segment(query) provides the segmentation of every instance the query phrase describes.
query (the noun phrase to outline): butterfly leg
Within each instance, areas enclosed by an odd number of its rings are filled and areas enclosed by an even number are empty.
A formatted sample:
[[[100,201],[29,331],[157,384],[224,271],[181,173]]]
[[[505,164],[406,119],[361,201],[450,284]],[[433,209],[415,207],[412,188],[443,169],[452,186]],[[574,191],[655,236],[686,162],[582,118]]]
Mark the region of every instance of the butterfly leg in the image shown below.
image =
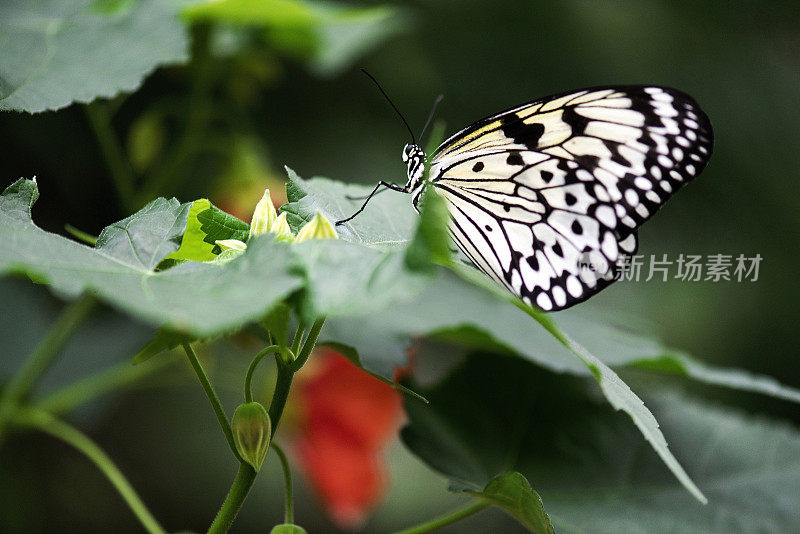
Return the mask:
[[[362,205],[354,214],[347,218],[340,220],[335,223],[337,226],[345,223],[351,220],[361,213],[366,207],[372,197],[377,194],[379,189],[382,187],[400,192],[408,192],[405,187],[398,184],[388,182],[380,180],[375,186],[369,195],[363,198],[366,199]]]
[[[357,196],[345,195],[346,199],[351,201],[362,200],[369,198],[369,194],[365,195]],[[381,189],[375,193],[376,196],[388,190],[390,190],[386,188],[382,189]]]

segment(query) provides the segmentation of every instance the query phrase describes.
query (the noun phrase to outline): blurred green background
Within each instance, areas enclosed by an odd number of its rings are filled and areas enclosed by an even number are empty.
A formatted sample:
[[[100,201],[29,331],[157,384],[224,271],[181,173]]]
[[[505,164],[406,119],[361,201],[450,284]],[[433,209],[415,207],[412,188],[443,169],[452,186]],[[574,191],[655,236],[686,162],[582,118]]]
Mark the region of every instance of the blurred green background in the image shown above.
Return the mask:
[[[488,114],[544,95],[593,85],[646,83],[673,86],[693,95],[710,117],[715,129],[715,153],[708,168],[640,231],[640,254],[760,254],[763,258],[758,282],[619,282],[585,305],[648,319],[665,342],[707,362],[773,375],[789,386],[800,386],[796,337],[800,288],[796,281],[800,228],[800,127],[800,4],[795,2],[581,1],[546,2],[406,1],[362,36],[363,45],[341,62],[321,69],[319,55],[293,33],[221,23],[193,27],[195,54],[189,65],[158,69],[135,94],[100,103],[103,112],[114,111],[112,127],[130,153],[137,175],[163,168],[163,156],[180,148],[183,157],[164,172],[162,193],[185,201],[205,196],[246,216],[265,186],[284,180],[283,164],[306,177],[317,175],[370,185],[379,179],[404,182],[406,173],[399,154],[407,138],[404,127],[357,67],[364,67],[379,79],[415,129],[420,129],[436,94],[446,95],[438,113],[451,133]],[[75,416],[118,462],[167,528],[205,529],[233,474],[231,466],[216,460],[226,453],[214,422],[200,388],[184,373],[174,373],[152,387],[95,403]],[[63,234],[66,222],[93,234],[131,211],[118,201],[84,106],[74,105],[62,110],[34,115],[4,112],[0,117],[2,186],[35,174],[43,193],[33,215],[40,227]],[[0,461],[0,514],[16,532],[40,532],[51,524],[63,525],[63,531],[95,532],[112,523],[118,532],[139,531],[135,520],[97,472],[68,448],[36,434],[7,442]],[[390,452],[393,480],[387,502],[368,523],[366,532],[384,532],[448,509],[460,499],[445,492],[446,483],[396,445]],[[0,377],[10,375],[61,305],[43,289],[23,280],[0,280]],[[79,335],[41,389],[82,376],[92,367],[126,360],[146,341],[152,332],[106,310]],[[281,515],[280,476],[262,476],[233,531],[253,533]],[[767,412],[800,422],[796,406],[746,394],[712,390],[704,392],[751,412]],[[226,357],[219,369],[236,386],[250,350],[229,343],[208,349]],[[450,532],[512,531],[517,527],[497,511],[451,528]],[[301,498],[298,513],[309,532],[336,532],[310,500]],[[91,516],[76,506],[76,487],[97,505]],[[198,461],[209,468],[201,472],[191,466]]]

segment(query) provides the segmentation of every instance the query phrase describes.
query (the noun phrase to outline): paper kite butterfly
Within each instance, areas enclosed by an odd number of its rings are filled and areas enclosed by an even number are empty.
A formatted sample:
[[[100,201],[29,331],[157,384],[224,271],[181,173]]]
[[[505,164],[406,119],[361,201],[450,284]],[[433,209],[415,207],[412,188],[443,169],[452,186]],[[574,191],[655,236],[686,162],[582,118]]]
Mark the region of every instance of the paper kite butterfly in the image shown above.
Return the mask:
[[[403,160],[408,165],[408,180],[405,186],[380,181],[373,193],[381,186],[411,194],[415,210],[428,184],[445,200],[450,214],[449,233],[456,244],[475,266],[529,304],[547,311],[562,310],[586,299],[616,280],[621,265],[637,250],[637,231],[677,190],[701,172],[711,156],[714,135],[708,118],[691,97],[675,89],[653,86],[607,86],[573,91],[536,100],[475,122],[444,141],[431,158],[427,181],[423,178],[426,155],[414,138],[403,150]]]

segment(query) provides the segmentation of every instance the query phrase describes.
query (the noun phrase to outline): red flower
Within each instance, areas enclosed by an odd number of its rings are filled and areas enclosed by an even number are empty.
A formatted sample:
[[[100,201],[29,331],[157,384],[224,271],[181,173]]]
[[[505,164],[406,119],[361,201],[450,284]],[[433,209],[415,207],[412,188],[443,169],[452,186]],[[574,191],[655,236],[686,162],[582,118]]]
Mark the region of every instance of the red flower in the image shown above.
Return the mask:
[[[334,522],[343,527],[355,528],[363,522],[368,512],[377,505],[383,494],[388,474],[380,454],[395,437],[402,419],[402,402],[399,393],[357,367],[340,354],[328,349],[322,349],[317,351],[296,381],[292,395],[293,430],[291,442],[293,454]]]

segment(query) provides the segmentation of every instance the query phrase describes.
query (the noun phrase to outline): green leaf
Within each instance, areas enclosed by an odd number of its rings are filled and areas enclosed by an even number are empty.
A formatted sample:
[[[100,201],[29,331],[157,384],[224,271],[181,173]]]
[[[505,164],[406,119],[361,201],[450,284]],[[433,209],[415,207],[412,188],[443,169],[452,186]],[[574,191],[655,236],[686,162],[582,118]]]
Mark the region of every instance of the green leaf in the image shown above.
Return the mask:
[[[549,517],[544,509],[541,498],[537,492],[533,490],[530,484],[524,476],[515,472],[505,475],[500,475],[491,480],[482,491],[469,491],[469,493],[499,507],[514,517],[532,532],[539,534],[555,534]]]
[[[305,59],[310,70],[320,75],[328,76],[340,72],[373,48],[402,31],[406,17],[396,8],[389,6],[354,7],[334,3],[304,2],[296,0],[216,0],[190,6],[184,9],[183,16],[191,21],[210,21],[232,24],[262,27],[271,46],[288,55]]]
[[[406,358],[405,352],[414,336],[435,336],[463,346],[513,353],[549,370],[586,376],[592,372],[555,338],[542,328],[532,327],[527,314],[506,302],[505,290],[498,288],[498,297],[449,274],[439,278],[410,301],[398,303],[384,311],[372,314],[356,323],[345,319],[332,318],[325,324],[329,335],[358,348],[365,365],[377,373],[390,373],[395,365],[404,365]],[[608,310],[595,309],[590,301],[571,309],[550,315],[549,319],[611,368],[635,368],[678,375],[711,384],[765,394],[800,403],[800,391],[781,384],[770,377],[754,375],[739,370],[718,368],[701,363],[687,355],[667,347],[651,334],[647,334],[648,326],[628,317],[617,317]],[[473,276],[480,279],[484,276],[476,271]]]
[[[176,17],[178,3],[165,0],[141,0],[134,2],[105,2],[56,0],[32,2],[25,0],[6,0],[0,4],[0,85],[0,109],[34,112],[59,109],[74,102],[88,103],[98,97],[112,97],[122,92],[135,90],[152,70],[161,65],[185,62],[188,58],[188,41],[185,28]]]
[[[212,204],[206,199],[200,199],[193,202],[189,211],[187,225],[179,249],[165,258],[167,259],[201,261],[213,261],[217,256],[219,248],[216,244],[216,240],[235,239],[246,242],[250,226],[235,217],[224,212]]]
[[[336,6],[332,4],[318,3],[317,7],[320,19],[320,23],[317,30],[314,52],[310,59],[309,66],[312,71],[324,76],[332,76],[344,70],[369,51],[401,32],[406,27],[407,17],[395,7],[383,5],[356,8]]]
[[[95,248],[107,257],[112,257],[121,262],[143,271],[152,271],[166,257],[179,248],[187,222],[189,206],[180,204],[176,199],[167,200],[162,197],[151,202],[137,213],[105,228],[98,237]]]
[[[204,201],[181,205],[175,200],[157,199],[140,212],[104,230],[95,249],[38,229],[32,222],[30,208],[38,192],[34,182],[23,180],[12,185],[0,198],[0,235],[7,253],[0,257],[0,272],[21,272],[51,285],[56,293],[70,298],[88,290],[109,303],[155,326],[207,338],[258,320],[292,294],[298,293],[302,318],[311,321],[322,315],[362,315],[374,313],[396,302],[410,299],[433,279],[428,269],[412,270],[404,263],[405,251],[412,237],[415,216],[387,228],[379,226],[385,213],[364,212],[357,223],[342,229],[343,239],[312,239],[300,244],[278,242],[269,234],[249,238],[246,251],[226,262],[185,261],[167,269],[157,270],[176,259],[162,260],[179,249],[179,242],[190,222],[195,228],[183,242],[192,245],[245,232],[246,225],[212,207],[204,209]],[[294,176],[292,186],[305,194],[287,207],[298,220],[309,220],[318,208],[353,204],[344,198],[345,190],[363,194],[365,188],[349,188],[326,179],[304,180]],[[408,210],[408,196],[389,198],[393,202],[404,201]],[[391,239],[393,243],[375,241],[384,237]],[[185,256],[198,257],[196,249]],[[197,215],[190,220],[191,207]]]
[[[474,355],[438,385],[420,390],[431,401],[427,406],[406,398],[409,426],[402,431],[403,442],[429,465],[453,479],[454,490],[478,491],[498,474],[516,471],[534,482],[553,523],[559,531],[605,533],[632,532],[792,532],[800,522],[800,511],[790,497],[800,492],[800,432],[781,424],[743,415],[668,392],[647,397],[677,455],[709,497],[708,505],[697,504],[680,486],[625,418],[597,402],[585,380],[543,372],[517,359],[499,356]]]
[[[174,348],[185,343],[189,343],[195,340],[195,338],[178,332],[174,332],[166,329],[160,329],[156,334],[132,359],[132,364],[140,364],[161,353]]]
[[[404,260],[406,248],[412,243],[415,225],[419,222],[411,207],[408,195],[386,193],[375,198],[364,212],[347,224],[335,227],[341,239],[312,240],[294,246],[296,265],[303,272],[307,289],[301,312],[309,322],[322,315],[365,315],[384,309],[390,304],[409,300],[429,284],[434,274],[427,269],[410,269]],[[289,203],[281,207],[294,231],[309,221],[318,212],[333,222],[346,218],[358,209],[361,201],[347,200],[347,195],[362,196],[370,190],[363,187],[351,186],[323,178],[301,179],[288,168],[290,181],[286,188]]]
[[[412,239],[418,218],[412,207],[410,195],[389,191],[372,199],[363,213],[347,223],[335,227],[342,240],[375,248],[394,249],[407,246]],[[363,200],[350,200],[346,197],[358,197],[366,195],[371,190],[362,186],[352,185],[322,178],[301,179],[291,168],[286,168],[290,180],[287,186],[288,203],[281,207],[281,212],[285,211],[290,225],[295,233],[312,218],[317,210],[332,223],[344,219],[356,212],[363,203]]]
[[[305,27],[313,24],[315,18],[313,8],[305,3],[294,0],[216,0],[198,3],[187,7],[182,12],[183,17],[191,22],[210,21],[232,24],[253,25],[281,27]]]
[[[446,264],[450,262],[450,240],[447,228],[449,217],[445,200],[433,191],[433,187],[427,187],[424,197],[419,222],[414,240],[407,249],[405,259],[408,266],[412,269],[435,269],[434,263]]]
[[[223,265],[189,262],[158,272],[153,269],[166,255],[178,249],[178,242],[185,226],[190,205],[158,198],[141,211],[103,231],[95,249],[39,229],[32,222],[30,209],[39,192],[34,181],[19,180],[0,195],[0,233],[5,249],[0,258],[0,272],[23,272],[48,282],[56,293],[71,299],[85,291],[91,291],[108,303],[154,325],[206,337],[238,327],[261,316],[302,285],[302,280],[293,272],[292,261],[286,245],[267,239],[255,239],[242,257]]]

